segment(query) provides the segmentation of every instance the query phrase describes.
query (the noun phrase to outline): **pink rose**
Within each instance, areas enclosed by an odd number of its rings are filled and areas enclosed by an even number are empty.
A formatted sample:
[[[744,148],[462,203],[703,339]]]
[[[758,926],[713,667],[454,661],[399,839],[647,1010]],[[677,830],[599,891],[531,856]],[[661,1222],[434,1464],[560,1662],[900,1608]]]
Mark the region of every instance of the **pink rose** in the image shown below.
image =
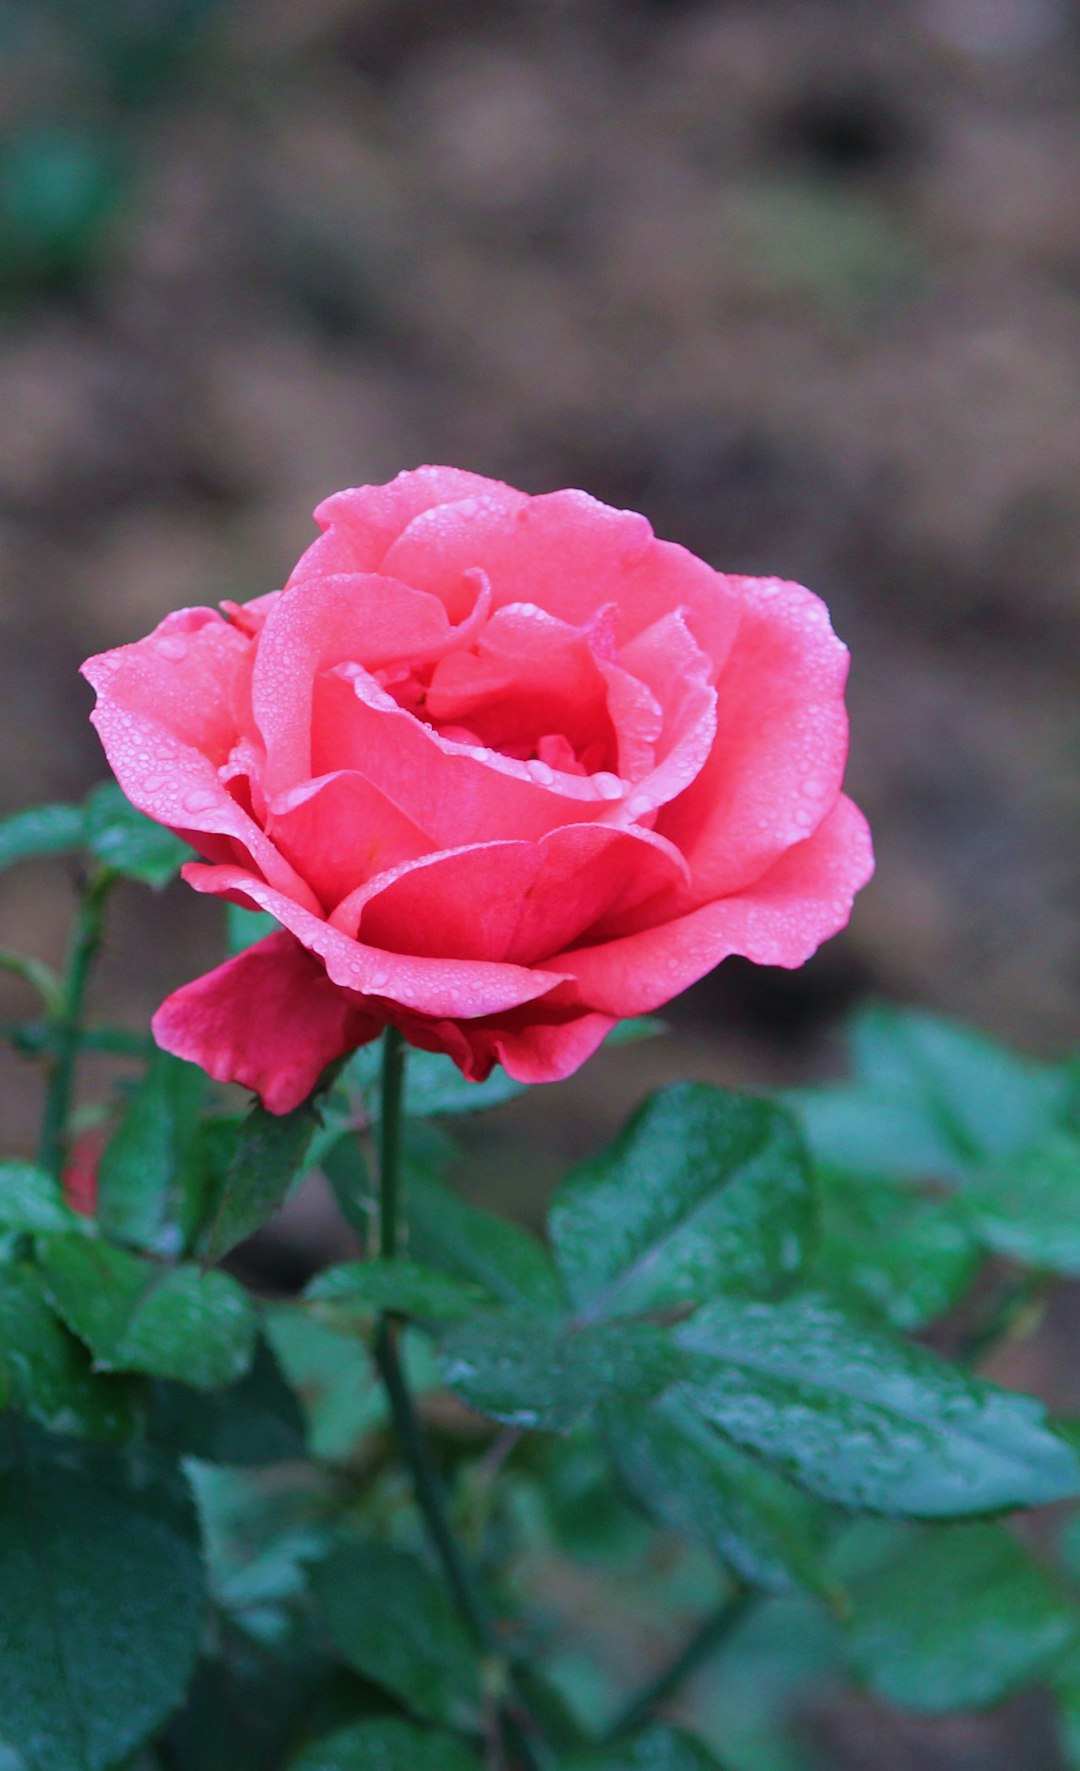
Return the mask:
[[[523,1081],[556,1080],[582,1065],[617,1019],[655,1009],[732,954],[794,968],[847,922],[854,895],[873,871],[866,821],[841,791],[849,736],[843,696],[848,659],[818,598],[794,583],[720,575],[681,547],[655,539],[646,520],[570,490],[534,498],[469,472],[430,467],[329,497],[315,513],[323,530],[281,590],[241,606],[179,610],[142,641],[93,657],[83,669],[99,693],[94,719],[121,787],[137,807],[184,836],[205,859],[183,869],[194,888],[272,913],[282,930],[169,997],[153,1020],[160,1046],[257,1091],[270,1111],[285,1112],[304,1099],[327,1063],[396,1024],[414,1045],[448,1053],[469,1078],[483,1079],[497,1060]]]

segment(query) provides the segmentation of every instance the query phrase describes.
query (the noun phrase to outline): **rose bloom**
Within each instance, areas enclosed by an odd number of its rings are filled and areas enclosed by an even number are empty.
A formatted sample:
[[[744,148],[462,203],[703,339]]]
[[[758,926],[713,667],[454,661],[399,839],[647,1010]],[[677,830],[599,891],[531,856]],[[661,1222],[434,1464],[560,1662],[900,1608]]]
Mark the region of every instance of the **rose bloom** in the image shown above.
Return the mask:
[[[732,954],[794,968],[848,920],[853,897],[873,870],[867,825],[841,788],[849,737],[843,696],[848,658],[818,597],[793,583],[720,574],[681,547],[655,538],[646,520],[571,489],[535,498],[466,471],[429,467],[331,496],[315,512],[322,530],[283,589],[245,604],[177,611],[145,639],[89,659],[83,670],[99,694],[94,719],[120,786],[136,806],[186,839],[204,857],[183,870],[194,889],[272,913],[281,930],[170,996],[153,1019],[158,1044],[224,1080],[247,1084],[277,1114],[302,1102],[326,1065],[394,1024],[413,1045],[449,1054],[467,1077],[482,1081],[496,1061],[526,1083],[564,1078],[584,1062],[619,1018],[655,1009]]]

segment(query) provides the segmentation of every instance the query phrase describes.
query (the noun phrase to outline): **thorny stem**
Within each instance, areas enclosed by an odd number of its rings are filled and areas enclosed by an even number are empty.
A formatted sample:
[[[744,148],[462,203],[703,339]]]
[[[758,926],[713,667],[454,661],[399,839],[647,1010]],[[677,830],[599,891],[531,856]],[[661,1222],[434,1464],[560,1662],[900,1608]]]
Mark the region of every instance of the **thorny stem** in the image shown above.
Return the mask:
[[[40,1164],[59,1177],[66,1154],[68,1121],[70,1115],[87,989],[92,965],[102,941],[105,903],[117,875],[106,867],[90,877],[82,887],[78,909],[70,937],[59,1005],[54,1022],[55,1041],[48,1077],[39,1148]]]
[[[720,1606],[706,1618],[670,1663],[640,1692],[634,1696],[608,1727],[603,1738],[604,1745],[616,1744],[645,1723],[710,1659],[757,1602],[757,1596],[748,1586],[739,1583]]]
[[[401,1319],[389,1311],[380,1318],[375,1341],[375,1356],[386,1390],[394,1423],[411,1475],[417,1502],[457,1609],[484,1663],[484,1680],[492,1694],[496,1720],[504,1727],[518,1762],[528,1771],[539,1771],[527,1732],[518,1722],[514,1707],[504,1696],[510,1673],[496,1642],[486,1610],[471,1569],[455,1538],[440,1473],[410,1393],[399,1349]],[[379,1249],[383,1259],[396,1259],[400,1253],[400,1176],[401,1126],[406,1048],[401,1032],[388,1026],[384,1037],[381,1085],[379,1188]]]

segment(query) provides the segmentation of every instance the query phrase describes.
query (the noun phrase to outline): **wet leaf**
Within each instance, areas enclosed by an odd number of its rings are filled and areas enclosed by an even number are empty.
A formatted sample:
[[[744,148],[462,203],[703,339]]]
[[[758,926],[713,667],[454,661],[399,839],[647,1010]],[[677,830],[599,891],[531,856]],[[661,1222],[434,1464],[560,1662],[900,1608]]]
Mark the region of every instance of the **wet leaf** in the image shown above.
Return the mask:
[[[179,1703],[194,1664],[202,1622],[204,1591],[197,1522],[186,1483],[172,1464],[145,1450],[125,1457],[24,1432],[7,1442],[0,1482],[0,1746],[33,1771],[104,1771],[122,1761]]]
[[[188,1265],[165,1267],[110,1245],[82,1237],[64,1236],[42,1239],[39,1252],[48,1297],[69,1328],[90,1348],[96,1364],[104,1370],[141,1372],[207,1389],[233,1383],[251,1366],[257,1336],[254,1308],[245,1290],[229,1275]]]
[[[994,1525],[966,1525],[934,1530],[909,1543],[891,1566],[877,1570],[859,1591],[847,1642],[851,1664],[859,1680],[890,1702],[930,1714],[982,1708],[998,1702],[1046,1673],[1076,1639],[1080,1619],[1052,1578],[1013,1535]]]
[[[590,1317],[622,1315],[704,1301],[721,1292],[765,1296],[790,1283],[801,1268],[812,1226],[812,1198],[806,1158],[792,1116],[768,1102],[704,1085],[678,1084],[648,1099],[608,1150],[576,1170],[558,1193],[549,1216],[550,1234],[573,1304]]]
[[[1080,1462],[1071,1448],[1049,1428],[1043,1406],[1032,1398],[1000,1390],[953,1367],[933,1353],[858,1322],[817,1297],[799,1296],[774,1305],[724,1300],[706,1307],[673,1334],[688,1359],[682,1391],[688,1402],[744,1448],[766,1458],[823,1498],[869,1511],[947,1518],[1040,1504],[1080,1494]]]
[[[479,1669],[476,1654],[442,1582],[416,1558],[389,1545],[375,1542],[341,1543],[313,1572],[313,1585],[335,1645],[351,1667],[392,1694],[424,1720],[464,1724],[474,1718],[479,1699]]]

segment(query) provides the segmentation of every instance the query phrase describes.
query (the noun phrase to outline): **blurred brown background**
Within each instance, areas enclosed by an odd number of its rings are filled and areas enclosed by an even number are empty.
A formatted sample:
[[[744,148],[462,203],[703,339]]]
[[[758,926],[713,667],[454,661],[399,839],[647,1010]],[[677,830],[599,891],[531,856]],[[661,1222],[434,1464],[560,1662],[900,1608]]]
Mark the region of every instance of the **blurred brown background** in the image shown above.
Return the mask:
[[[327,491],[428,460],[458,462],[538,491],[570,483],[636,508],[719,566],[796,576],[822,592],[853,651],[851,785],[875,826],[880,869],[849,930],[801,974],[758,972],[732,961],[677,1011],[683,1042],[672,1059],[621,1058],[619,1077],[686,1058],[734,1078],[821,1069],[820,1035],[866,990],[937,1005],[1043,1050],[1076,1038],[1080,1019],[1077,822],[1080,782],[1080,9],[1063,0],[278,0],[6,0],[0,16],[0,697],[4,712],[0,810],[78,793],[104,772],[77,667],[84,654],[140,635],[173,605],[252,595],[279,584],[311,535],[310,508]],[[218,952],[217,911],[180,890],[125,898],[102,990],[122,1014],[139,1015]],[[0,940],[58,954],[70,895],[57,868],[14,871],[2,880]],[[7,1079],[0,1106],[19,1129],[26,1090]]]

